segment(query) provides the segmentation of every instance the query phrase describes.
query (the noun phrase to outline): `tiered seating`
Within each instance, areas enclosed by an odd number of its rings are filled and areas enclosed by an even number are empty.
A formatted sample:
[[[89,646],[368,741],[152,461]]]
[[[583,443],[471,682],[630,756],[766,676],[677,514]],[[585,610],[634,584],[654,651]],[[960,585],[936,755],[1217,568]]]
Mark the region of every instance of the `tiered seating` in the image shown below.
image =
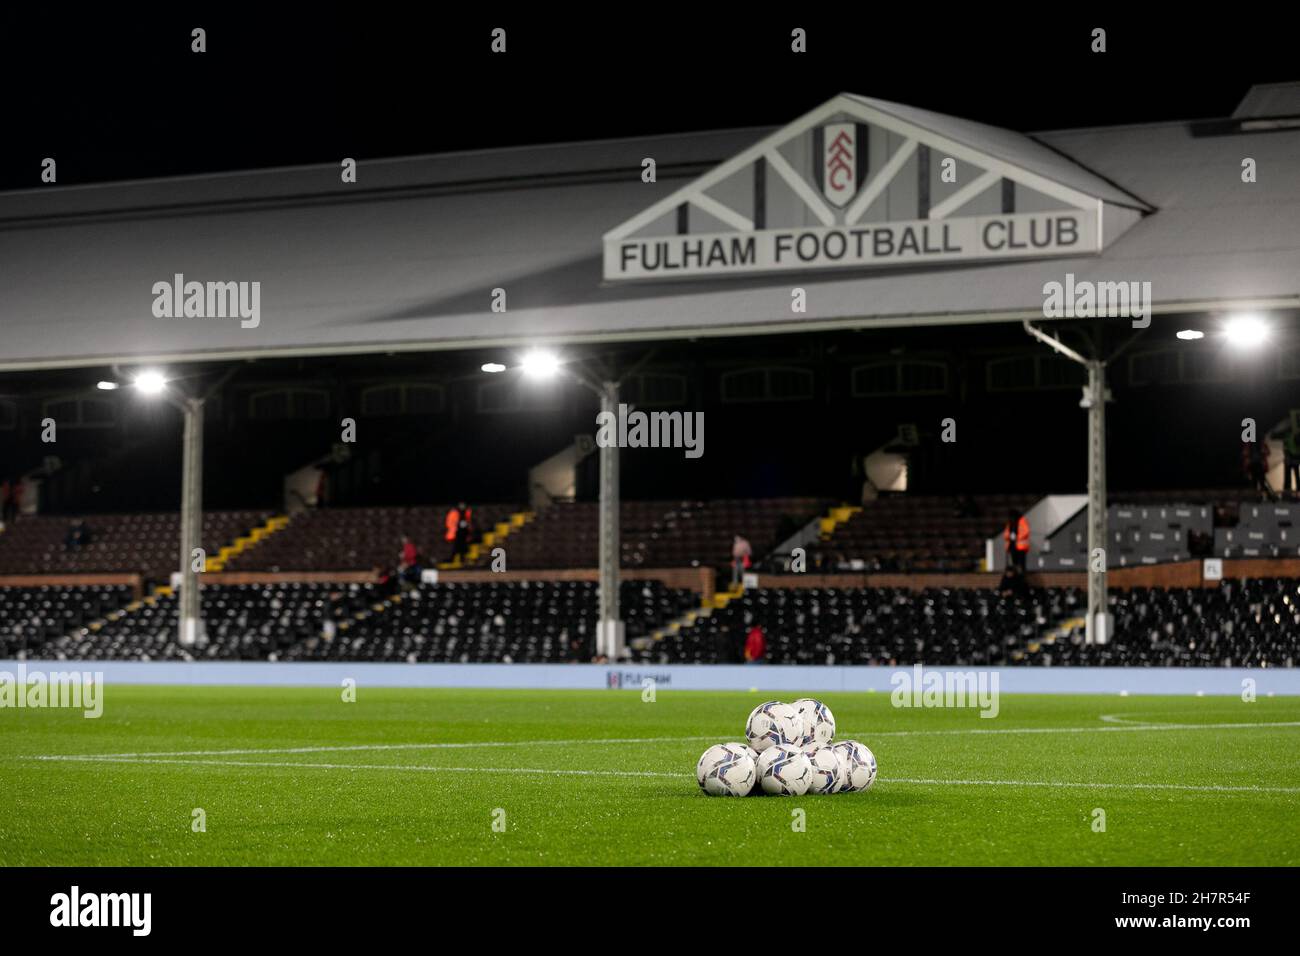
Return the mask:
[[[495,661],[524,663],[590,661],[593,656],[598,609],[595,582],[504,582],[488,584],[420,586],[392,607],[357,622],[328,641],[321,639],[305,641],[284,655],[285,660],[327,660],[467,662]],[[623,582],[620,594],[627,633],[632,639],[699,604],[695,592],[668,589],[657,582]]]
[[[1293,579],[1252,579],[1223,582],[1217,589],[1157,589],[1139,588],[1111,594],[1109,603],[1115,622],[1115,638],[1105,645],[1085,645],[1081,628],[1067,638],[1044,646],[1026,662],[1056,665],[1127,666],[1205,666],[1244,667],[1300,665],[1300,581]]]
[[[991,590],[961,589],[929,589],[915,593],[896,589],[753,589],[693,625],[665,637],[644,652],[645,660],[662,663],[739,663],[745,635],[756,623],[764,629],[770,664],[874,664],[997,665],[1010,662],[1012,651],[1023,647],[1050,623],[1075,613],[1086,602],[1082,591],[1033,589],[1023,598],[1004,597]]]
[[[826,502],[813,498],[779,498],[775,499],[723,499],[711,501],[621,501],[620,510],[621,566],[636,568],[728,565],[734,536],[737,532],[750,540],[756,560],[823,511]],[[504,544],[510,569],[595,567],[598,563],[599,511],[597,503],[557,503],[539,514],[534,521],[511,534]],[[479,563],[486,564],[490,558],[484,554]]]
[[[593,582],[504,582],[484,584],[423,585],[377,612],[382,597],[372,585],[293,584],[204,587],[202,605],[207,639],[204,645],[184,649],[176,644],[177,603],[171,595],[148,601],[93,630],[84,627],[72,634],[42,632],[47,640],[39,653],[56,659],[207,660],[518,661],[589,661],[593,655],[595,625],[598,611],[597,588]],[[624,582],[620,595],[628,636],[637,637],[699,605],[693,591],[670,589],[654,581]],[[67,631],[83,624],[75,620]]]
[[[284,529],[268,536],[260,543],[232,559],[226,569],[232,571],[322,571],[390,569],[397,565],[403,534],[410,536],[430,565],[446,559],[448,546],[443,537],[445,516],[450,505],[438,506],[330,508],[302,512],[295,515]],[[471,503],[474,523],[480,536],[519,508],[509,505],[475,505]]]
[[[769,663],[970,666],[1027,665],[1289,667],[1300,665],[1300,581],[1291,578],[1224,582],[1218,589],[1139,589],[1111,592],[1110,603],[1116,635],[1105,645],[1085,645],[1083,626],[1051,643],[1039,640],[1059,622],[1083,617],[1087,595],[1079,589],[1031,589],[1020,597],[1004,596],[990,590],[930,589],[914,593],[890,589],[758,589],[639,652],[643,661],[661,663],[739,662],[745,634],[756,623],[765,629]]]
[[[149,600],[93,630],[84,627],[50,641],[39,651],[43,656],[59,659],[160,660],[273,660],[280,652],[321,633],[326,619],[345,620],[368,610],[379,598],[373,586],[303,583],[276,585],[213,586],[202,588],[202,606],[208,642],[200,647],[182,648],[177,645],[177,600],[171,595]]]
[[[131,598],[131,588],[124,586],[43,587],[0,587],[0,660],[25,653],[28,657],[45,643],[127,604]]]
[[[819,569],[829,571],[865,570],[870,571],[975,571],[984,555],[984,540],[1001,532],[1011,508],[1023,513],[1038,499],[1032,495],[990,495],[973,497],[974,509],[964,507],[956,498],[940,496],[885,495],[863,507],[816,548],[812,558]]]
[[[44,515],[24,516],[12,522],[0,536],[0,574],[50,574],[102,572],[141,573],[156,579],[167,579],[179,564],[179,513],[154,513],[150,514],[91,515],[81,517],[90,534],[90,543],[69,551],[64,544],[72,517]],[[205,512],[202,533],[202,544],[209,556],[215,556],[220,548],[267,520],[271,513],[254,511]]]

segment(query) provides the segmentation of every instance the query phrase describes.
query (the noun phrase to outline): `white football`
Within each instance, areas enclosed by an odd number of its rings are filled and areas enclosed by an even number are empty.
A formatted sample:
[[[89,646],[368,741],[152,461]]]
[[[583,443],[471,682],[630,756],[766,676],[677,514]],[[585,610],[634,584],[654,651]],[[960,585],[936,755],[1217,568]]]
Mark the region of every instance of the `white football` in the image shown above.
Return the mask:
[[[876,759],[869,748],[857,741],[850,740],[835,744],[833,748],[841,754],[845,761],[844,772],[840,792],[855,792],[869,790],[876,779],[877,771]]]
[[[819,747],[807,753],[812,771],[812,779],[808,789],[809,794],[831,794],[837,792],[841,784],[844,762],[843,757],[830,747]]]
[[[800,747],[803,737],[802,722],[794,708],[790,705],[775,701],[769,701],[757,706],[751,713],[746,724],[745,735],[751,747],[760,754],[772,746]]]
[[[802,748],[806,751],[811,751],[816,748],[829,746],[835,734],[835,720],[833,714],[826,705],[816,699],[805,698],[794,701],[792,705],[800,717],[803,734]]]
[[[813,770],[807,754],[790,746],[776,745],[768,748],[760,753],[757,770],[760,783],[764,792],[771,795],[800,796],[808,792],[813,778]]]
[[[746,744],[741,744],[745,749],[745,753],[748,753],[751,761],[754,761],[754,786],[749,789],[752,796],[757,792],[760,796],[764,789],[758,784],[758,751]]]
[[[696,768],[697,782],[705,793],[712,796],[748,796],[754,787],[756,776],[755,762],[748,747],[738,743],[728,743],[711,746],[701,757]]]

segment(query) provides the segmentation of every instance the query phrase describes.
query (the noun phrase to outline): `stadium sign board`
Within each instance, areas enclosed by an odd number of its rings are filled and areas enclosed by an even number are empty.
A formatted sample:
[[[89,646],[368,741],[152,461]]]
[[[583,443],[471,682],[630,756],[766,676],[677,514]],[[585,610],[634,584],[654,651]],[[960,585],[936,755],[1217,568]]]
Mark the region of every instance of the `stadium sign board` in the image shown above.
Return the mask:
[[[677,191],[604,235],[603,276],[607,281],[773,273],[1090,254],[1102,251],[1102,200],[879,110],[854,97],[838,97]]]

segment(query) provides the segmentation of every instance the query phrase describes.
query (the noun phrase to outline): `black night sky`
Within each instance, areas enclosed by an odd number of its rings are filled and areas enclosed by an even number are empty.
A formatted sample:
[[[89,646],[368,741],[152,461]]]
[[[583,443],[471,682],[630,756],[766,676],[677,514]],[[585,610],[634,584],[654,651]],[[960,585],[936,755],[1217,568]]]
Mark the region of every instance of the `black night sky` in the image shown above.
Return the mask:
[[[36,187],[42,157],[57,156],[60,185],[397,155],[784,123],[840,91],[860,92],[1025,131],[1043,129],[1225,116],[1253,83],[1296,79],[1288,32],[1257,25],[1167,14],[1160,19],[1129,11],[1020,15],[995,6],[959,14],[916,5],[891,13],[874,4],[763,12],[699,13],[700,7],[627,4],[588,12],[514,13],[377,12],[369,7],[242,15],[211,6],[151,15],[114,8],[113,15],[0,13],[0,68],[5,104],[0,190]],[[790,32],[796,25],[808,31],[808,53],[789,53]],[[490,53],[490,31],[499,25],[507,30],[507,55]],[[190,53],[190,29],[206,28],[208,53]],[[1089,51],[1094,26],[1107,29],[1107,53]]]

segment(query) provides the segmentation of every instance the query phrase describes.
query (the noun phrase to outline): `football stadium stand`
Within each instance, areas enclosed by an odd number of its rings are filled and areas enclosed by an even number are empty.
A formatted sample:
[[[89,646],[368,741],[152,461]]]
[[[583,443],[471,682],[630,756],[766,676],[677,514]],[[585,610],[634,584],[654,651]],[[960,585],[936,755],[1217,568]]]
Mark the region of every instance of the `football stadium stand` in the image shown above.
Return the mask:
[[[327,508],[300,512],[292,516],[284,528],[231,560],[226,569],[233,571],[327,571],[390,569],[397,564],[403,535],[409,535],[429,565],[444,560],[450,548],[444,539],[444,520],[450,505],[431,506]],[[473,520],[479,535],[492,529],[519,508],[509,505],[472,505]]]
[[[884,496],[857,509],[813,497],[625,502],[622,511],[623,565],[648,579],[623,581],[622,614],[633,658],[648,663],[737,662],[745,632],[761,625],[772,663],[1210,666],[1293,666],[1300,646],[1300,585],[1295,577],[1268,577],[1271,559],[1294,555],[1293,505],[1255,502],[1229,491],[1113,495],[1109,519],[1120,560],[1135,566],[1178,561],[1199,580],[1198,550],[1268,565],[1204,587],[1184,587],[1185,578],[1133,578],[1110,593],[1115,633],[1105,646],[1084,643],[1084,599],[1078,567],[1053,559],[1077,547],[1084,532],[1075,514],[1034,550],[1029,587],[998,590],[996,573],[980,573],[985,541],[999,533],[1009,510],[1025,510],[1032,496]],[[257,510],[208,513],[203,534],[217,572],[203,590],[204,641],[184,649],[176,643],[176,600],[166,585],[145,592],[142,578],[164,585],[175,563],[176,514],[94,515],[84,518],[91,540],[75,550],[66,547],[67,517],[23,516],[1,532],[0,656],[126,660],[591,661],[598,602],[594,572],[598,515],[593,503],[558,503],[535,515],[508,504],[475,506],[476,537],[465,569],[443,567],[439,581],[406,588],[369,572],[394,568],[403,533],[436,562],[444,557],[444,506],[333,508],[305,511],[288,519]],[[737,531],[752,540],[756,569],[782,571],[783,550],[803,535],[810,541],[814,576],[763,574],[762,585],[714,593],[706,569],[724,570]],[[510,576],[497,580],[488,569],[497,542],[507,547]],[[76,577],[116,573],[136,583]]]
[[[897,495],[881,497],[865,505],[823,538],[815,553],[814,564],[824,570],[879,570],[888,571],[975,570],[984,556],[984,540],[1001,532],[1010,509],[1023,513],[1036,499],[1030,495],[990,495],[965,498]]]
[[[124,585],[81,586],[0,587],[0,658],[9,658],[25,654],[78,629],[127,605],[132,595],[131,589]]]
[[[33,636],[28,649],[36,655],[62,659],[153,660],[316,660],[481,662],[486,661],[554,662],[591,660],[598,596],[595,582],[524,582],[422,586],[388,598],[371,584],[293,583],[278,585],[215,585],[204,590],[206,641],[200,648],[183,649],[177,645],[177,608],[173,594],[151,597],[85,626],[68,618],[70,633],[40,632],[50,640],[42,646]],[[699,604],[695,592],[668,588],[653,580],[624,582],[621,595],[629,634],[640,637],[656,624]]]
[[[28,515],[11,522],[0,535],[0,575],[136,572],[156,580],[168,580],[177,566],[180,519],[178,513],[79,515],[89,535],[89,542],[71,550],[64,542],[73,519],[66,516]],[[215,557],[222,548],[265,522],[271,513],[255,511],[217,511],[204,514],[202,541],[208,556]]]
[[[631,568],[724,567],[729,564],[734,534],[742,534],[750,541],[756,560],[825,510],[827,502],[816,498],[776,498],[772,499],[723,499],[708,501],[626,501],[621,504],[621,536],[622,566]],[[535,519],[511,535],[508,550],[510,567],[519,569],[596,567],[599,517],[596,503],[557,503],[537,515]],[[487,565],[491,555],[483,554],[478,563]]]
[[[660,638],[642,652],[644,661],[662,663],[739,663],[746,630],[756,625],[764,628],[769,663],[806,664],[1060,665],[1087,664],[1110,666],[1295,666],[1300,655],[1300,584],[1293,579],[1251,579],[1224,583],[1217,589],[1134,589],[1109,595],[1116,633],[1107,645],[1086,645],[1083,632],[1084,591],[1073,588],[1034,588],[1016,597],[988,589],[928,589],[917,592],[891,588],[757,589],[681,629]]]

